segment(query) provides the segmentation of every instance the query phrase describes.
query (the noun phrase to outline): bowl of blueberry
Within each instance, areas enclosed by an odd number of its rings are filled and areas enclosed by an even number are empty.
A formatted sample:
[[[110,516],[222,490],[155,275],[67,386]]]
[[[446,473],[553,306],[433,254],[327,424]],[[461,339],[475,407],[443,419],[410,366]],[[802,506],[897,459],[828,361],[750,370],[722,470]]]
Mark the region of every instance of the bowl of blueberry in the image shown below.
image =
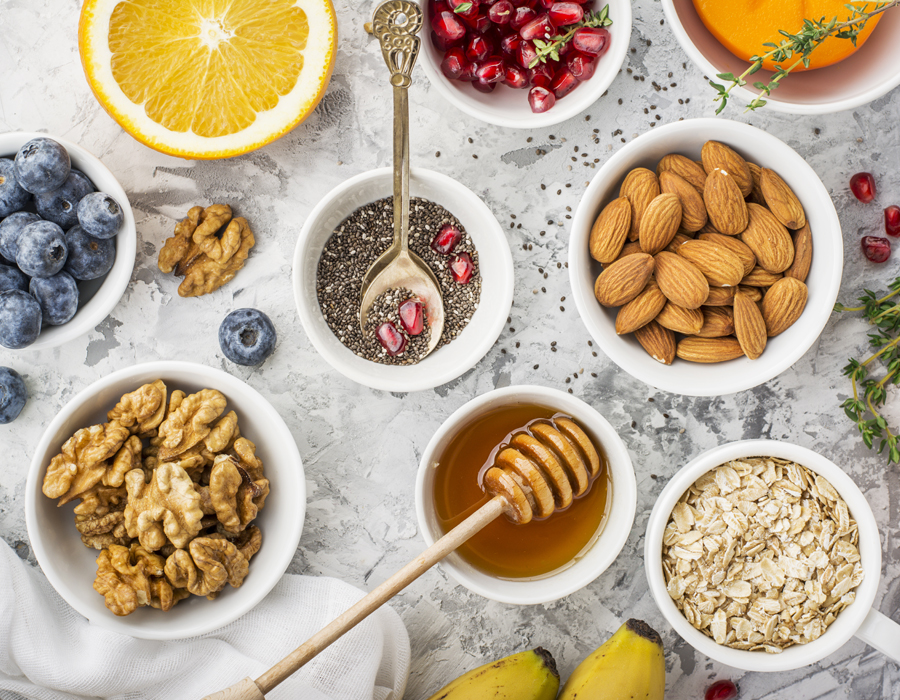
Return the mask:
[[[0,347],[14,350],[52,348],[85,334],[103,320],[118,302],[130,281],[136,250],[135,221],[125,192],[111,172],[87,150],[65,140],[36,133],[13,132],[0,135]]]

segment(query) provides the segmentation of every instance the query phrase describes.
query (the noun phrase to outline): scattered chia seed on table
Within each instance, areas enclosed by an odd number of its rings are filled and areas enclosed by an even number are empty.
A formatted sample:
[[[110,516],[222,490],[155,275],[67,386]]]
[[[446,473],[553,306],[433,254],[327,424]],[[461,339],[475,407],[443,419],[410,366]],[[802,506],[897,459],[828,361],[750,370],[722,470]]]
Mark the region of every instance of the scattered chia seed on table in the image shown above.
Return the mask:
[[[417,363],[427,355],[431,332],[430,326],[426,323],[423,332],[416,336],[411,336],[405,332],[400,320],[399,305],[405,301],[416,296],[412,291],[404,288],[386,290],[374,300],[367,317],[365,337],[367,341],[367,350],[377,354],[377,361],[385,364],[408,365]],[[401,334],[407,338],[407,346],[401,354],[391,357],[377,339],[375,333],[377,328],[384,322],[391,322]]]
[[[360,207],[339,225],[324,246],[317,268],[317,297],[324,317],[330,329],[342,343],[360,357],[384,364],[408,364],[411,343],[403,354],[393,357],[388,356],[373,333],[363,336],[359,321],[362,278],[369,267],[389,246],[393,237],[393,199],[388,197]],[[420,198],[410,198],[409,245],[437,275],[443,296],[445,320],[443,333],[437,349],[455,339],[467,325],[480,303],[481,281],[478,253],[465,229],[451,213],[436,203]],[[450,223],[458,227],[464,236],[451,255],[445,256],[434,252],[429,245],[444,223]],[[458,284],[453,279],[448,264],[454,255],[466,251],[472,258],[475,270],[469,284]]]

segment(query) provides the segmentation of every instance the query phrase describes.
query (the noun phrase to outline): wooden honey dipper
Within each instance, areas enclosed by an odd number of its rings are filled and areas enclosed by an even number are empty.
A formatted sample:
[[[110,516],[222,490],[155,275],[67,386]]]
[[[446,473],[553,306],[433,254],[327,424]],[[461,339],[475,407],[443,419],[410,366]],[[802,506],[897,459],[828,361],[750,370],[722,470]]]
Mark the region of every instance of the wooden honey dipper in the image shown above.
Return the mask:
[[[497,447],[492,466],[483,473],[484,490],[493,497],[474,513],[299,647],[255,680],[247,678],[230,687],[207,696],[202,700],[264,700],[265,695],[370,614],[502,514],[517,524],[527,524],[534,518],[544,518],[571,505],[574,498],[584,494],[601,471],[602,463],[599,452],[587,435],[570,417],[557,416],[552,419],[539,419],[513,433],[509,441]]]

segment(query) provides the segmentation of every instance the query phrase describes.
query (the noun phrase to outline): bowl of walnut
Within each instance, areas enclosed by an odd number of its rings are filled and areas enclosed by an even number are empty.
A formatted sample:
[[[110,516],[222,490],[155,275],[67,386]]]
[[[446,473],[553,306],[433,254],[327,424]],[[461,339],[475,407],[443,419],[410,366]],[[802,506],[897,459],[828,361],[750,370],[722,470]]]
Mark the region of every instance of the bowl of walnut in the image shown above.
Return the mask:
[[[864,495],[846,473],[827,458],[804,447],[778,441],[750,440],[726,444],[705,452],[681,469],[664,488],[652,510],[645,540],[645,568],[652,595],[668,622],[690,645],[713,660],[744,670],[777,672],[795,669],[817,662],[837,650],[854,635],[895,660],[900,662],[900,626],[873,608],[881,572],[881,543],[875,519]]]
[[[260,394],[240,380],[220,370],[185,362],[150,362],[115,372],[87,387],[66,404],[45,431],[35,451],[26,486],[26,522],[35,557],[52,585],[74,609],[96,624],[131,636],[149,639],[178,639],[206,633],[228,624],[255,606],[275,585],[290,563],[301,535],[306,497],[302,462],[291,433],[277,412]]]

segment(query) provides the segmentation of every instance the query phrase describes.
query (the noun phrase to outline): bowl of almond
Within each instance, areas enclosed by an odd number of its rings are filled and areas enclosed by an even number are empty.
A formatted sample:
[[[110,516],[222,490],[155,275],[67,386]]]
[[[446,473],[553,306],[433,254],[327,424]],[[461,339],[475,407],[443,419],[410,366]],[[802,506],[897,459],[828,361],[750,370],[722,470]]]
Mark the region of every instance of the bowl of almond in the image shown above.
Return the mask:
[[[687,395],[708,396],[729,394],[763,384],[793,365],[813,345],[829,318],[841,281],[843,250],[840,223],[827,190],[809,164],[783,141],[752,126],[721,119],[697,119],[674,123],[640,137],[617,152],[594,177],[577,209],[570,239],[569,270],[576,306],[592,337],[609,357],[631,375],[659,389]]]

